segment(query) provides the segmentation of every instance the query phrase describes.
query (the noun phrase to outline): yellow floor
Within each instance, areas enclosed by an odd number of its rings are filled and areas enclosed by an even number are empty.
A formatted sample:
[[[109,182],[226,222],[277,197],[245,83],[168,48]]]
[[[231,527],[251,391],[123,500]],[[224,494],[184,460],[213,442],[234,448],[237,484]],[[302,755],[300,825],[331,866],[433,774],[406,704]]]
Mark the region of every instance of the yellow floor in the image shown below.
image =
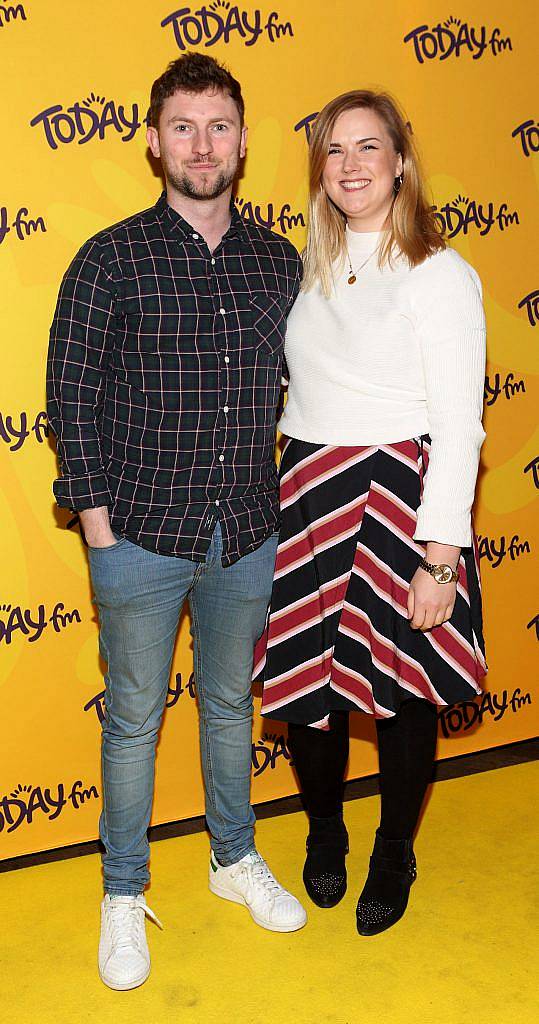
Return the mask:
[[[145,1024],[168,1022],[238,1024],[365,1024],[535,1024],[539,1018],[537,991],[537,811],[539,800],[539,765],[530,763],[436,784],[416,843],[418,879],[413,887],[408,912],[394,928],[375,938],[360,938],[355,931],[354,907],[365,872],[377,816],[377,797],[346,804],[346,818],[351,838],[348,894],[337,909],[322,911],[309,904],[307,928],[292,935],[271,934],[253,924],[246,910],[210,895],[206,887],[207,837],[202,834],[160,842],[152,846],[153,885],[146,899],[166,926],[163,932],[148,924],[153,964],[150,979],[141,989],[117,994],[103,987],[95,968],[100,874],[98,857],[88,856],[1,875],[1,953],[0,1020],[14,1024],[79,1022]],[[301,874],[306,823],[302,813],[262,821],[258,827],[257,843],[281,881],[302,896]]]

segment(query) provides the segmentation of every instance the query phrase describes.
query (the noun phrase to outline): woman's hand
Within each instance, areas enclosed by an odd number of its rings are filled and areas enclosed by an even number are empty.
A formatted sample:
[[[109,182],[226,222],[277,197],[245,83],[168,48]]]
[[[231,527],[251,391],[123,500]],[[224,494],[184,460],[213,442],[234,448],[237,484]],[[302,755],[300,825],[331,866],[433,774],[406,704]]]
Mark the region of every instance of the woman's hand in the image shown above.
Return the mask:
[[[408,615],[411,627],[425,631],[441,624],[451,618],[456,598],[456,583],[438,584],[430,574],[419,567],[411,580],[408,596]]]
[[[408,615],[411,627],[425,631],[441,624],[451,618],[456,598],[457,583],[440,584],[425,570],[418,568],[411,581],[408,597]],[[426,557],[427,561],[434,564],[448,564],[455,570],[460,557],[461,549],[451,545],[445,545],[431,541],[427,543]]]

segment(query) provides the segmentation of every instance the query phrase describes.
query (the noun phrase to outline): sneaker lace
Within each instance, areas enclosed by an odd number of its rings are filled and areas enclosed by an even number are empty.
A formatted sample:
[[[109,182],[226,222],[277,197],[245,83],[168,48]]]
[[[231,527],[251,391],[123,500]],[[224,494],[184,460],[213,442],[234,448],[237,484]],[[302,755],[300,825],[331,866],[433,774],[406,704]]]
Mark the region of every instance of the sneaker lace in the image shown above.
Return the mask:
[[[284,891],[271,872],[267,864],[260,854],[254,851],[251,856],[251,860],[249,865],[253,879],[257,881],[264,890],[268,899],[274,899]]]
[[[162,929],[163,925],[152,910],[138,897],[116,897],[111,900],[108,909],[112,947],[117,951],[120,949],[134,946],[138,949],[140,944],[142,924],[145,916],[149,918]]]

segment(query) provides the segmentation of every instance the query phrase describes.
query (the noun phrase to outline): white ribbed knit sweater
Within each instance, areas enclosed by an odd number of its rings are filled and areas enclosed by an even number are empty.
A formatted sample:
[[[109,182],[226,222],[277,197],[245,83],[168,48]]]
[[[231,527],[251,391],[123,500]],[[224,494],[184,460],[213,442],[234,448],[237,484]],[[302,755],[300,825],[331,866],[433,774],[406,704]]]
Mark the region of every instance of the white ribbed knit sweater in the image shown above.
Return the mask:
[[[359,266],[376,249],[381,234],[346,230],[351,264],[358,273],[355,285],[348,285],[349,265],[337,272],[334,293],[326,300],[318,286],[308,292],[301,292],[289,316],[286,344],[286,358],[290,374],[288,400],[278,427],[285,435],[312,443],[342,446],[389,444],[430,433],[433,445],[414,539],[464,546],[471,544],[470,510],[473,503],[480,449],[485,435],[481,424],[485,367],[485,324],[479,279],[472,267],[450,248],[437,253],[412,270],[402,258],[379,270],[375,253],[360,271]]]

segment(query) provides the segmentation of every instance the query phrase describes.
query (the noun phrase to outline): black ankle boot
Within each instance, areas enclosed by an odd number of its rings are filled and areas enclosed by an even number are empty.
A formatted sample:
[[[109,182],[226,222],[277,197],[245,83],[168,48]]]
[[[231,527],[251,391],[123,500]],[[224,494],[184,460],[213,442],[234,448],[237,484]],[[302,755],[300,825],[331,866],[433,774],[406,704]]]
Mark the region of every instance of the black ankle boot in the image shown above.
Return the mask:
[[[345,857],[348,852],[348,835],[341,812],[333,816],[324,818],[310,817],[310,829],[307,841],[307,856],[303,873],[303,878],[306,890],[312,901],[321,908],[331,908],[341,901],[346,891],[347,885]]]
[[[373,852],[370,861],[369,873],[365,885],[358,902],[356,912],[358,932],[362,935],[373,935],[386,930],[402,917],[407,906],[410,887],[417,874],[411,838],[400,840],[385,839],[377,829]]]

